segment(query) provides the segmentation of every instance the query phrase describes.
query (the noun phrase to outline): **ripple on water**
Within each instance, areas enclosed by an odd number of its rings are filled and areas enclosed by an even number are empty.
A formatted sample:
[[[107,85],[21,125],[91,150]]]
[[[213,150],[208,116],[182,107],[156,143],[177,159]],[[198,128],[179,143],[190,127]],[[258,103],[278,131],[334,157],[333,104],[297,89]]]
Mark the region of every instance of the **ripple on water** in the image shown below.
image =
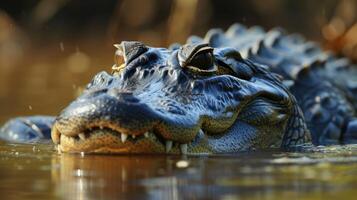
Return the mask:
[[[107,155],[69,154],[57,154],[52,145],[40,145],[6,144],[2,143],[0,147],[0,191],[4,199],[14,198],[31,199],[79,199],[211,199],[314,199],[336,198],[345,199],[353,199],[357,194],[357,145],[321,147],[310,147],[302,148],[295,152],[287,152],[274,150],[238,153],[237,154],[194,156],[156,155],[123,155],[119,156]]]

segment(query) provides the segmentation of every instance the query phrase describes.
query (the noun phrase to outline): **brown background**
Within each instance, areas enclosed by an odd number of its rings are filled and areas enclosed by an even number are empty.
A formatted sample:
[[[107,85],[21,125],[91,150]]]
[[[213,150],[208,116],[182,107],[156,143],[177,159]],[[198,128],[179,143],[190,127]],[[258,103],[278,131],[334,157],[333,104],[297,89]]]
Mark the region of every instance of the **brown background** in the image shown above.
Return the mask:
[[[113,62],[114,43],[118,43],[123,40],[139,40],[153,46],[166,46],[174,42],[184,42],[189,35],[194,34],[202,36],[210,28],[217,27],[226,28],[233,23],[238,22],[249,26],[259,25],[267,29],[277,26],[282,27],[290,32],[296,32],[301,33],[309,39],[320,42],[324,48],[331,48],[337,52],[353,58],[357,55],[357,29],[356,20],[357,0],[322,0],[318,1],[302,0],[255,0],[247,1],[225,0],[221,1],[207,0],[108,0],[104,1],[54,0],[1,0],[0,5],[0,123],[11,117],[22,115],[45,114],[55,115],[72,100],[80,88],[90,81],[91,77],[100,70],[109,70]]]

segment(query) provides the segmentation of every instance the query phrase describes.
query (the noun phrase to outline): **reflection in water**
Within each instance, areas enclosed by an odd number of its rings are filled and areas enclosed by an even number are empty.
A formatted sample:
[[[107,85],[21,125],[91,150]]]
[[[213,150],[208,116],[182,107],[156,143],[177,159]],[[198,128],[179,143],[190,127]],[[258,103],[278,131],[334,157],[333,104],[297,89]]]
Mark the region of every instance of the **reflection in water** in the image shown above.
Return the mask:
[[[53,179],[58,185],[59,192],[67,196],[74,197],[78,199],[89,199],[128,198],[139,199],[142,197],[149,197],[155,199],[175,199],[177,196],[177,180],[172,175],[172,169],[173,159],[165,157],[141,156],[114,156],[92,155],[80,156],[79,155],[62,155],[54,159],[53,162],[55,164],[59,163],[61,167],[53,173]],[[152,176],[153,180],[149,181],[158,186],[164,186],[163,190],[156,190],[155,188],[145,187],[140,180],[148,179]],[[165,178],[153,178],[161,175],[165,175]]]
[[[206,158],[202,157],[195,158],[192,166],[190,166],[190,159],[185,158],[178,156],[155,156],[151,155],[131,156],[118,156],[88,155],[84,156],[70,155],[62,155],[54,159],[54,164],[59,163],[61,167],[53,175],[53,180],[59,184],[60,193],[82,199],[95,199],[99,198],[103,199],[114,198],[112,199],[125,198],[141,199],[144,197],[150,199],[178,199],[182,197],[206,197],[208,191],[206,187],[198,187],[194,186],[198,181],[202,181],[206,172],[204,169],[203,162]]]
[[[318,148],[304,153],[268,152],[256,152],[214,156],[189,156],[125,155],[120,156],[108,155],[97,155],[57,154],[52,147],[44,145],[18,145],[0,144],[0,191],[4,199],[12,198],[33,199],[188,199],[275,199],[278,197],[284,199],[320,199],[330,198],[353,199],[357,194],[354,190],[357,186],[357,146]]]

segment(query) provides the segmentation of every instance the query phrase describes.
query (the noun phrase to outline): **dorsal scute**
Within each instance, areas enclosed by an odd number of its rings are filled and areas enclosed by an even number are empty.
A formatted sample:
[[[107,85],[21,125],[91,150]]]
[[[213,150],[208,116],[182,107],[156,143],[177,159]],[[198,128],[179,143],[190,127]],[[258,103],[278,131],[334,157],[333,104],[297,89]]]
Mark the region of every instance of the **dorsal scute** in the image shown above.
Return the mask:
[[[203,38],[200,37],[195,35],[193,35],[187,38],[189,39],[186,40],[186,44],[201,43],[203,43]]]
[[[231,37],[232,38],[237,36],[243,33],[247,30],[247,27],[239,23],[235,23],[231,25],[227,30],[225,34],[227,37]]]
[[[274,44],[277,40],[277,38],[281,37],[282,34],[283,36],[283,32],[281,28],[276,28],[271,30],[266,33],[266,37],[264,39],[265,46],[266,45],[270,47],[274,45]]]
[[[205,42],[209,44],[213,47],[218,47],[223,45],[227,43],[226,42],[227,38],[226,38],[222,29],[212,29],[208,31],[203,40]]]
[[[284,77],[284,79],[293,81],[314,71],[322,71],[326,69],[331,69],[336,70],[345,68],[351,64],[347,61],[338,59],[328,52],[324,52],[320,46],[314,42],[307,41],[301,34],[289,34],[284,29],[279,27],[266,31],[260,26],[247,27],[239,23],[235,23],[228,28],[225,32],[221,29],[212,29],[208,31],[204,38],[202,38],[195,36],[189,38],[187,42],[190,43],[201,42],[203,41],[208,43],[213,47],[230,47],[236,49],[244,59],[249,59],[255,62],[268,66],[272,72],[278,73]]]

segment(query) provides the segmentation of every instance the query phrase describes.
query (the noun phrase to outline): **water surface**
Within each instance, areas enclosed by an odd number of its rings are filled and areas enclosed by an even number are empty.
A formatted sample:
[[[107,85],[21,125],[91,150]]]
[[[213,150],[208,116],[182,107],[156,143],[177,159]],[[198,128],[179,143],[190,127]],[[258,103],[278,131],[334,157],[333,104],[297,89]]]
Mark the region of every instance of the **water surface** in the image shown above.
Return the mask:
[[[276,151],[250,152],[227,155],[201,156],[161,155],[96,155],[74,154],[58,154],[51,145],[29,145],[0,143],[0,187],[1,199],[156,199],[221,199],[225,200],[236,199],[355,199],[357,192],[357,145],[341,147],[317,148],[311,149],[307,152],[284,152]]]

